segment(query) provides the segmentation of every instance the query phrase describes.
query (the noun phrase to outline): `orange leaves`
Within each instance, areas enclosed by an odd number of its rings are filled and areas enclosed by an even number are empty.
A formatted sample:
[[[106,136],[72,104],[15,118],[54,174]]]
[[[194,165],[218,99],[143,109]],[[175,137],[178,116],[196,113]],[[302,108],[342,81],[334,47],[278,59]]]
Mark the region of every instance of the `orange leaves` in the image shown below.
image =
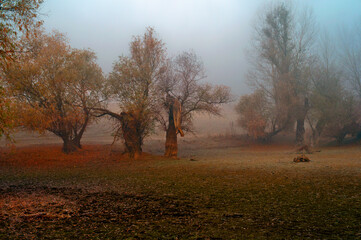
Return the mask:
[[[103,80],[102,71],[95,61],[95,54],[87,50],[79,50],[71,49],[66,40],[63,34],[55,32],[51,35],[47,35],[41,32],[38,32],[30,37],[22,39],[22,47],[26,50],[26,54],[22,54],[18,59],[5,74],[5,79],[10,89],[11,89],[21,105],[21,124],[31,130],[41,132],[50,131],[67,141],[76,137],[79,141],[87,125],[91,119],[91,108],[97,106],[100,100],[100,95],[99,93],[102,89]]]
[[[1,23],[0,28],[0,51],[1,61],[6,63],[1,63],[2,67],[8,67],[8,62],[13,60],[14,58],[12,53],[18,51],[18,45],[17,41],[19,33],[22,33],[26,36],[28,36],[30,30],[41,25],[42,21],[37,20],[38,9],[43,0],[16,0],[14,1],[2,1],[1,5],[0,18]]]

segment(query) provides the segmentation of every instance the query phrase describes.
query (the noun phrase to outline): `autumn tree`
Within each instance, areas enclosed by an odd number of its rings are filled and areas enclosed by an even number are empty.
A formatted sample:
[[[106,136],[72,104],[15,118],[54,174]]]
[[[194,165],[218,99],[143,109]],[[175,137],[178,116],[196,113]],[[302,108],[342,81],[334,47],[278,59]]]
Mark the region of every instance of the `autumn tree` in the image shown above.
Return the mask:
[[[12,132],[17,125],[17,108],[15,102],[7,92],[5,92],[5,89],[0,87],[0,139],[3,135],[8,140],[13,140],[11,137]]]
[[[15,103],[8,94],[8,90],[3,80],[4,80],[3,72],[21,51],[20,46],[16,43],[20,35],[27,36],[32,32],[33,27],[38,27],[41,23],[41,21],[37,20],[38,12],[40,6],[43,1],[41,0],[4,0],[0,2],[0,136],[1,138],[4,134],[9,140],[11,131],[15,128],[15,118],[16,112]]]
[[[41,21],[37,20],[38,12],[40,6],[43,1],[41,0],[4,0],[0,2],[0,56],[2,60],[1,62],[3,66],[8,63],[8,61],[13,59],[16,53],[20,51],[20,47],[17,43],[17,40],[20,35],[30,36],[29,35],[32,31],[33,27],[38,27],[41,23]]]
[[[272,118],[270,110],[271,109],[268,105],[267,99],[265,95],[262,91],[258,90],[251,94],[241,96],[239,101],[235,108],[236,112],[240,115],[239,116],[238,122],[241,127],[247,131],[248,136],[256,140],[265,140],[269,138],[270,134],[277,134],[280,129],[275,130],[276,126],[271,124],[276,123]],[[267,128],[272,127],[271,130]]]
[[[159,82],[158,86],[163,96],[162,100],[164,108],[164,112],[158,117],[166,133],[165,156],[170,157],[177,157],[178,150],[177,143],[177,136],[179,132],[182,136],[182,131],[192,131],[193,118],[195,113],[206,113],[212,115],[220,115],[221,110],[220,106],[231,101],[230,88],[223,86],[213,86],[202,81],[205,77],[205,72],[203,62],[192,52],[184,52],[168,63],[166,69]],[[180,121],[174,118],[175,106],[178,112],[180,107]],[[178,107],[175,103],[180,102]],[[181,131],[178,129],[179,124]]]
[[[100,68],[96,63],[96,58],[94,53],[88,50],[79,50],[70,48],[63,34],[55,33],[48,35],[40,32],[30,38],[23,38],[22,47],[27,50],[7,71],[5,75],[6,82],[13,94],[22,105],[21,119],[22,125],[29,129],[41,132],[48,131],[53,133],[63,140],[63,151],[66,153],[72,152],[81,147],[80,141],[86,128],[93,118],[91,113],[91,109],[100,106],[103,81],[103,76]]]
[[[122,56],[113,64],[113,69],[108,78],[108,90],[109,96],[112,101],[116,102],[119,108],[119,112],[110,109],[98,108],[99,116],[108,115],[117,122],[119,127],[115,134],[116,136],[120,136],[124,139],[126,150],[132,158],[136,158],[141,155],[143,142],[144,138],[150,135],[154,129],[160,105],[160,95],[156,87],[159,80],[164,71],[165,57],[165,47],[161,40],[157,38],[153,28],[148,28],[143,36],[136,36],[130,44],[130,56]]]
[[[296,122],[296,142],[299,144],[304,141],[304,124],[306,115],[309,108],[308,102],[309,84],[309,67],[312,56],[311,52],[313,43],[314,27],[312,13],[306,10],[301,13],[296,13],[293,9],[291,5],[281,2],[273,6],[264,13],[255,28],[255,35],[253,43],[252,69],[248,77],[251,84],[254,88],[262,91],[270,103],[271,111],[277,111],[274,116],[287,116],[287,122],[281,120],[282,124],[278,122],[274,134],[285,128],[288,124]]]

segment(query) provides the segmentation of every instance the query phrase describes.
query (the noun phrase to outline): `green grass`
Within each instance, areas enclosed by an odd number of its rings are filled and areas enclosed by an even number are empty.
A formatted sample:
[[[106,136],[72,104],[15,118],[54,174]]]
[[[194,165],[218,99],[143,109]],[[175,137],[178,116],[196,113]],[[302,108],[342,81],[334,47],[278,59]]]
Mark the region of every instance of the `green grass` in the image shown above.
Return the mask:
[[[19,239],[30,238],[53,239],[185,239],[329,239],[354,239],[361,238],[361,175],[355,167],[359,167],[357,159],[361,152],[357,147],[343,151],[327,149],[320,153],[311,155],[312,163],[292,164],[292,154],[287,151],[256,151],[240,149],[231,149],[199,151],[195,162],[188,159],[177,160],[152,157],[136,161],[116,161],[112,159],[90,162],[84,165],[53,168],[10,166],[2,165],[0,172],[0,194],[2,201],[0,217],[0,239]],[[35,199],[33,203],[23,206],[17,203],[21,198]],[[353,155],[355,159],[352,164],[346,161],[344,165],[335,164],[343,158],[351,159]],[[50,200],[41,206],[38,201],[48,196]],[[46,216],[37,216],[37,212],[47,212]]]

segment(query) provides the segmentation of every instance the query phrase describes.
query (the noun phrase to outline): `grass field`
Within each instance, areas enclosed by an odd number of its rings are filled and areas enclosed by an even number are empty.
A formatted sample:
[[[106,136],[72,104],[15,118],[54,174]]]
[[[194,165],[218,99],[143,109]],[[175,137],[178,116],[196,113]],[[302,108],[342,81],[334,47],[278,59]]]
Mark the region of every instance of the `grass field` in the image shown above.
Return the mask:
[[[226,239],[361,239],[361,146],[320,148],[321,151],[309,155],[311,163],[292,163],[296,154],[293,147],[283,146],[249,146],[222,148],[215,147],[183,150],[181,159],[175,160],[147,154],[141,159],[134,161],[125,158],[120,151],[112,150],[107,146],[95,145],[88,145],[82,150],[70,155],[65,155],[60,152],[60,146],[23,147],[15,151],[2,151],[0,162],[0,239],[22,239],[26,238],[47,239]]]

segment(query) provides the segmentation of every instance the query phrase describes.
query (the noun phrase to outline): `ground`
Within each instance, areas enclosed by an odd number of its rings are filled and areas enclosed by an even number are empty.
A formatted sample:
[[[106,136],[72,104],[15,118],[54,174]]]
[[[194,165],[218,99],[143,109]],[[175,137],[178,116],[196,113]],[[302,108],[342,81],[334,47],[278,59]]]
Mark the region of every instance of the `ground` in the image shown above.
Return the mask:
[[[0,158],[0,239],[147,239],[342,239],[361,239],[361,149],[360,145],[337,147],[324,147],[309,155],[310,163],[294,163],[293,158],[297,156],[294,147],[285,145],[257,146],[237,143],[227,147],[222,139],[214,139],[220,143],[208,146],[189,141],[183,145],[180,159],[168,159],[154,154],[161,151],[161,147],[135,161],[128,159],[116,148],[105,145],[85,145],[84,150],[68,155],[61,153],[61,145],[45,145],[2,150]]]

